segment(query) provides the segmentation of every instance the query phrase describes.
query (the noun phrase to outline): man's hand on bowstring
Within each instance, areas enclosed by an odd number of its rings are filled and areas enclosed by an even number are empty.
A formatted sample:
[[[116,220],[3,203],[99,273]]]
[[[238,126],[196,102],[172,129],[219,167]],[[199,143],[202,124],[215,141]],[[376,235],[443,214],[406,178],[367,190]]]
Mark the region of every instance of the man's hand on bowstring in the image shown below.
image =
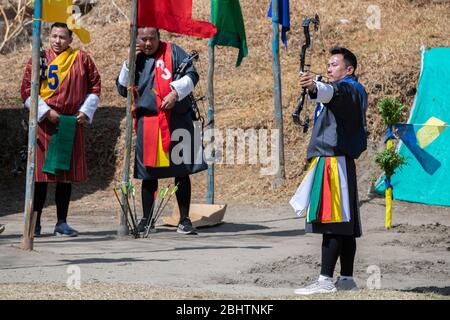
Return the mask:
[[[162,99],[162,103],[161,108],[163,110],[168,110],[172,109],[175,105],[175,104],[178,99],[178,95],[176,91],[174,90],[171,91],[171,92]]]
[[[85,124],[87,122],[87,118],[86,114],[82,112],[78,112],[77,115],[77,123],[81,125]]]
[[[56,124],[60,121],[59,120],[60,114],[54,110],[52,108],[48,113],[47,111],[46,117],[51,123]]]
[[[315,83],[314,82],[314,76],[309,73],[310,72],[300,73],[300,85],[302,88],[306,88],[309,92],[314,92],[316,87]]]

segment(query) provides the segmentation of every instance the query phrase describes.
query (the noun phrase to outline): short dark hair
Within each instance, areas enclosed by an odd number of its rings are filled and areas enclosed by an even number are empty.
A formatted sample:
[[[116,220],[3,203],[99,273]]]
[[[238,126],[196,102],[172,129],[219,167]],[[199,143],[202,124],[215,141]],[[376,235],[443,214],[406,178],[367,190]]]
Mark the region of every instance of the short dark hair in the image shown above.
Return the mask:
[[[58,22],[57,22],[53,24],[52,25],[50,30],[52,30],[54,28],[64,28],[68,30],[70,38],[71,36],[72,38],[73,31],[68,28],[67,24]]]
[[[354,71],[356,71],[357,67],[357,59],[355,55],[349,50],[347,48],[341,47],[335,47],[330,50],[330,54],[333,55],[338,54],[342,54],[343,56],[344,61],[347,67],[348,66],[352,66],[354,67]]]
[[[138,29],[151,28],[152,28],[156,29],[157,35],[159,40],[160,38],[160,29],[155,27],[139,26]]]

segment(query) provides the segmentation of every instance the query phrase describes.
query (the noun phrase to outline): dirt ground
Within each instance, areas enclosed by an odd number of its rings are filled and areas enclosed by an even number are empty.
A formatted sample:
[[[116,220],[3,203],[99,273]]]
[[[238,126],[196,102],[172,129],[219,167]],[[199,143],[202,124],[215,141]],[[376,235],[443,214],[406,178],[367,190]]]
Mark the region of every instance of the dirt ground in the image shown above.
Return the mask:
[[[159,225],[156,232],[147,239],[120,238],[116,237],[116,216],[118,208],[109,191],[99,191],[72,202],[69,222],[81,232],[78,238],[65,238],[52,236],[56,209],[52,203],[45,210],[43,221],[43,237],[35,238],[35,252],[26,252],[19,249],[23,217],[21,212],[2,217],[1,222],[6,224],[6,230],[0,237],[0,299],[14,298],[51,299],[57,298],[78,299],[144,299],[148,298],[161,299],[232,299],[239,298],[296,299],[292,289],[310,282],[317,277],[320,266],[320,254],[321,236],[304,233],[304,219],[296,218],[288,205],[261,208],[240,204],[228,204],[223,225],[199,229],[199,235],[181,236],[171,227]],[[394,202],[394,229],[384,230],[384,199],[363,197],[361,207],[364,235],[358,242],[355,275],[361,291],[353,293],[340,293],[335,298],[352,299],[448,299],[450,295],[450,208],[428,206],[402,202]],[[71,288],[73,270],[79,270],[81,290]],[[377,274],[379,269],[381,290],[370,290]],[[164,213],[171,214],[171,207]]]
[[[119,209],[111,189],[112,182],[120,178],[123,165],[125,117],[125,101],[116,92],[115,79],[127,54],[129,23],[126,17],[129,10],[128,0],[117,0],[113,2],[101,1],[86,18],[85,24],[92,33],[93,41],[87,46],[75,43],[92,55],[102,75],[103,86],[102,105],[96,113],[94,124],[86,129],[88,166],[91,180],[83,185],[75,185],[68,222],[80,232],[80,237],[70,239],[51,236],[56,216],[53,197],[54,189],[50,188],[43,220],[43,237],[35,239],[35,252],[25,252],[19,249],[23,223],[24,175],[15,178],[11,173],[21,149],[26,143],[27,135],[20,125],[21,119],[29,119],[20,99],[20,80],[31,50],[26,35],[0,57],[0,151],[0,223],[6,224],[6,231],[0,235],[0,299],[206,299],[266,298],[271,299],[297,299],[292,290],[313,281],[319,273],[321,236],[304,234],[304,219],[297,219],[287,203],[304,175],[306,146],[309,136],[301,133],[291,120],[291,113],[298,101],[298,53],[304,39],[301,25],[304,15],[320,14],[323,28],[314,40],[316,49],[311,52],[311,71],[324,72],[328,47],[337,44],[351,47],[360,57],[359,75],[369,94],[370,102],[368,115],[369,149],[357,162],[364,235],[359,241],[354,275],[361,290],[354,293],[338,293],[333,299],[449,299],[450,293],[450,209],[395,201],[393,211],[395,228],[384,230],[384,200],[378,198],[368,199],[366,193],[371,181],[379,175],[372,160],[374,153],[383,148],[384,127],[376,110],[377,99],[388,96],[397,97],[410,107],[415,95],[420,66],[419,48],[449,46],[449,25],[434,21],[448,21],[449,1],[412,0],[390,1],[291,1],[292,15],[289,49],[281,51],[286,169],[286,181],[280,189],[271,189],[273,177],[259,175],[260,165],[216,165],[216,202],[228,204],[223,225],[200,229],[198,236],[181,236],[171,227],[159,226],[149,239],[117,238],[116,221]],[[215,98],[215,128],[273,129],[273,103],[271,49],[271,29],[267,17],[267,4],[257,0],[241,1],[250,53],[240,68],[235,68],[236,49],[216,47]],[[188,50],[197,49],[202,57],[196,67],[201,75],[197,96],[206,95],[207,40],[162,33],[165,39],[175,42]],[[374,4],[382,10],[382,30],[370,30],[366,28],[367,9]],[[203,203],[206,173],[193,177],[193,202]],[[209,20],[209,0],[194,0],[194,18]],[[67,286],[74,270],[80,270],[81,290],[70,290]],[[376,291],[367,287],[377,276],[379,270],[381,288]],[[207,106],[201,105],[204,115]]]

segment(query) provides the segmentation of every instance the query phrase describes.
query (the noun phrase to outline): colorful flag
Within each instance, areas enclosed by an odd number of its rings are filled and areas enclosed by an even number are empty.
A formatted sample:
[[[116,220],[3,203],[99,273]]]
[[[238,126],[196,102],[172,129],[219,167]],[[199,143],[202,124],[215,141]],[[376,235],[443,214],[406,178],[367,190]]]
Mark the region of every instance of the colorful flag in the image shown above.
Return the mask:
[[[418,130],[416,135],[419,143],[419,145],[422,149],[424,148],[433,142],[443,131],[446,127],[446,123],[437,118],[433,117],[431,117],[423,126],[423,127]]]
[[[218,31],[210,41],[210,46],[218,45],[235,47],[239,49],[238,58],[237,57],[236,68],[240,65],[244,57],[248,55],[247,43],[243,18],[239,0],[212,0],[211,5],[211,21],[216,27]]]
[[[268,17],[272,17],[272,22],[279,23],[282,25],[282,41],[285,47],[287,47],[287,37],[286,33],[290,30],[290,19],[289,0],[279,0],[278,3],[278,10],[279,12],[278,17],[278,21],[273,20],[272,9],[272,0],[271,0],[269,9],[268,13]]]
[[[82,43],[86,44],[90,42],[90,35],[88,31],[79,25],[78,21],[78,16],[81,15],[79,7],[73,4],[73,0],[42,0],[42,20],[53,22],[65,23],[71,31],[76,34]]]
[[[424,125],[406,124],[398,124],[394,125],[395,131],[401,140],[421,165],[425,171],[431,175],[441,166],[441,162],[427,152],[424,148],[431,144],[443,131],[447,125],[442,121],[432,116]]]
[[[138,0],[138,26],[142,26],[153,27],[171,32],[205,38],[211,38],[217,31],[215,27],[212,23],[192,19],[192,0]]]

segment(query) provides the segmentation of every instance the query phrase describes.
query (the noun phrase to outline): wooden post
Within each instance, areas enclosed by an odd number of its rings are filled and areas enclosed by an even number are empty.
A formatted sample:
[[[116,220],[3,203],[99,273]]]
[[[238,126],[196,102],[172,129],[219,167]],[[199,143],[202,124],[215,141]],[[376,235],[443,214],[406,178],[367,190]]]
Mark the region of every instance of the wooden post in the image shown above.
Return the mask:
[[[36,143],[37,112],[40,86],[40,57],[42,4],[42,0],[35,0],[34,5],[34,16],[32,40],[32,67],[31,90],[31,105],[29,117],[28,150],[25,199],[24,218],[24,229],[22,241],[22,249],[27,250],[33,250],[33,242],[35,218],[33,220],[34,193],[35,179]]]
[[[279,48],[279,0],[272,0],[273,41],[272,43],[273,65],[274,89],[274,106],[275,122],[274,120],[275,127],[279,132],[279,155],[278,153],[279,167],[275,179],[272,184],[273,189],[280,187],[284,181],[285,177],[284,145],[283,123],[282,106],[281,75],[280,67]]]
[[[124,164],[122,172],[122,183],[129,185],[128,184],[129,180],[131,149],[132,139],[133,121],[131,113],[131,109],[134,91],[129,89],[127,97],[126,120],[126,130],[125,143],[126,147]],[[130,42],[130,49],[128,61],[129,71],[128,88],[135,86],[136,54],[137,22],[137,0],[132,0],[131,15]],[[128,211],[128,207],[124,205],[124,213],[120,213],[119,223],[117,231],[118,236],[124,236],[128,234],[128,228],[125,214],[133,214]],[[122,193],[122,203],[126,203],[126,194]]]
[[[208,97],[208,117],[209,129],[213,130],[214,128],[214,72],[215,55],[214,46],[209,45],[208,50],[208,73],[207,77]],[[214,204],[214,165],[215,159],[214,136],[211,140],[212,148],[211,155],[214,162],[208,165],[207,186],[207,204]]]

